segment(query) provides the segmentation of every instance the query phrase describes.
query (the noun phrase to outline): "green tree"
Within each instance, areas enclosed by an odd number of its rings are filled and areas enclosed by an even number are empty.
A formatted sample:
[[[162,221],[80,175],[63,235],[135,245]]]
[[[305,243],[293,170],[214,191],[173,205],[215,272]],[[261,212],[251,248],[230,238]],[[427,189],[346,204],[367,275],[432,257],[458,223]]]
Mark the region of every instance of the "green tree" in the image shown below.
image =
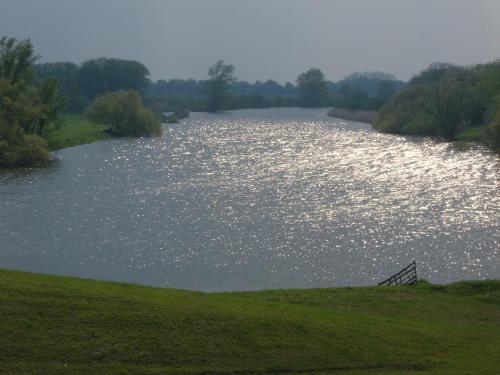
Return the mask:
[[[494,85],[487,84],[489,80],[485,78],[485,72],[491,69],[482,66],[466,67],[461,67],[448,64],[441,64],[435,63],[413,78],[406,87],[393,98],[379,113],[375,127],[382,131],[407,134],[433,135],[448,140],[454,140],[459,132],[469,127],[476,127],[484,125],[487,105],[491,100],[491,92],[495,92]],[[481,86],[481,82],[486,80],[485,85]],[[490,92],[485,95],[486,91]]]
[[[297,79],[297,85],[302,94],[301,100],[303,105],[307,107],[320,107],[326,105],[328,100],[328,95],[327,86],[324,75],[320,69],[312,68],[309,70],[299,75]]]
[[[34,134],[46,138],[51,132],[57,128],[57,123],[59,112],[64,103],[63,99],[59,94],[59,84],[56,78],[50,78],[39,85],[30,87],[29,98],[29,103],[30,109],[26,116],[21,119],[21,127],[29,134]]]
[[[436,135],[447,140],[454,140],[457,134],[459,129],[470,126],[475,115],[476,108],[475,106],[477,102],[471,83],[466,80],[453,70],[448,70],[437,82],[433,82],[427,85],[427,93],[425,96],[423,108],[425,112],[432,116],[435,123]]]
[[[379,80],[377,84],[377,96],[381,99],[386,102],[388,101],[394,96],[395,92],[394,81],[388,80]]]
[[[31,85],[33,74],[33,65],[37,58],[34,53],[33,47],[30,41],[18,41],[13,38],[1,37],[0,42],[0,166],[5,167],[20,165],[28,165],[48,161],[49,155],[46,141],[38,135],[42,133],[41,129],[52,119],[57,115],[57,109],[54,103],[55,97],[53,90],[54,84],[50,82],[40,88],[35,87]]]
[[[79,66],[70,62],[57,62],[55,63],[51,63],[37,64],[34,66],[35,70],[35,83],[38,85],[42,84],[49,79],[56,79],[58,82],[58,89],[60,93],[64,98],[64,106],[66,110],[77,112],[80,112],[89,104],[87,99],[81,94],[79,83]]]
[[[92,119],[109,124],[114,135],[119,136],[129,136],[133,137],[162,135],[161,121],[155,116],[153,112],[144,106],[141,98],[137,92],[132,90],[121,90],[114,92],[108,93],[98,97],[94,101],[89,107],[86,112]]]
[[[87,61],[82,64],[78,71],[78,80],[81,91],[84,96],[91,99],[108,92],[123,90],[133,90],[140,91],[147,85],[149,72],[147,68],[138,61],[116,59],[101,58]]]
[[[224,105],[226,104],[229,94],[230,85],[236,81],[234,74],[235,69],[233,65],[224,64],[223,60],[220,60],[209,68],[209,79],[207,83],[208,87],[208,94],[207,107],[209,112],[215,112],[224,109]]]
[[[34,53],[34,50],[30,40],[19,41],[14,38],[2,37],[0,40],[0,78],[9,82],[13,85],[25,85],[31,82],[33,75],[33,65],[38,58]]]
[[[336,106],[356,111],[357,110],[374,110],[379,109],[381,105],[382,99],[373,97],[371,97],[362,90],[361,88],[354,86],[347,82],[346,82],[339,88],[338,93],[340,97],[336,100],[338,104]]]

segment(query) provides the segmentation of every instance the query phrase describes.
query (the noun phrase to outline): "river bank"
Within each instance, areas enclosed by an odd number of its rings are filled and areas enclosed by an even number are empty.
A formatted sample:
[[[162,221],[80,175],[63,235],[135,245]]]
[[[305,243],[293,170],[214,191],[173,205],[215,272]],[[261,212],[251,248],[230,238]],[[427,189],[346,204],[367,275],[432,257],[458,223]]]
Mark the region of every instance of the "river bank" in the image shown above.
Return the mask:
[[[349,121],[364,122],[372,125],[376,122],[377,116],[378,111],[352,111],[347,109],[341,108],[333,108],[328,111],[327,115],[334,118],[337,118]],[[483,127],[476,127],[474,128],[468,128],[460,132],[456,136],[456,141],[465,143],[480,144],[485,144],[482,134]],[[500,148],[492,148],[496,153],[500,154]],[[422,134],[420,135],[424,136],[427,134]]]
[[[327,115],[331,117],[342,119],[350,121],[362,122],[372,124],[375,122],[377,113],[376,111],[361,111],[363,110],[354,111],[343,108],[333,108],[328,111]]]
[[[81,114],[66,114],[60,116],[58,128],[53,131],[48,137],[47,140],[49,147],[52,151],[84,144],[91,143],[96,141],[110,138],[109,131],[110,127],[109,125],[93,121]]]
[[[48,138],[49,147],[52,151],[111,138],[109,132],[110,126],[106,124],[96,122],[89,119],[85,116],[81,114],[65,114],[60,117],[60,128],[56,129]],[[377,111],[353,111],[342,108],[331,108],[327,114],[330,117],[337,118],[349,121],[362,122],[372,124],[376,121]],[[472,128],[463,131],[457,135],[457,140],[462,142],[475,143],[481,143],[481,133],[479,128]],[[172,112],[170,113],[162,114],[166,123],[175,123],[189,115],[178,117]],[[500,149],[495,150],[500,154]]]
[[[16,374],[38,373],[175,374],[295,373],[347,374],[462,374],[471,373],[494,374],[500,366],[497,349],[500,344],[500,281],[463,282],[442,286],[424,283],[411,287],[386,287],[286,290],[210,294],[180,290],[151,288],[142,286],[0,270],[0,366],[5,373]]]

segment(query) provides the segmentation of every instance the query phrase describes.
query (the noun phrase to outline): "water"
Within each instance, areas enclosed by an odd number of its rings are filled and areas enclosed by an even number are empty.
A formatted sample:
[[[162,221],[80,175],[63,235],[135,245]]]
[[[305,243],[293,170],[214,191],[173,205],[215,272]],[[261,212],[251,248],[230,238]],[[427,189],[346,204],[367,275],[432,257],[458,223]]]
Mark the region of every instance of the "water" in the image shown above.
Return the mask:
[[[374,284],[416,259],[420,276],[439,283],[465,279],[500,278],[500,163],[497,156],[480,147],[461,150],[448,143],[375,133],[368,125],[328,118],[324,110],[272,109],[237,111],[219,115],[197,114],[179,124],[166,126],[162,139],[125,139],[104,141],[63,150],[57,154],[61,160],[42,170],[6,172],[0,173],[0,267],[33,271],[209,291],[301,287],[319,287]]]

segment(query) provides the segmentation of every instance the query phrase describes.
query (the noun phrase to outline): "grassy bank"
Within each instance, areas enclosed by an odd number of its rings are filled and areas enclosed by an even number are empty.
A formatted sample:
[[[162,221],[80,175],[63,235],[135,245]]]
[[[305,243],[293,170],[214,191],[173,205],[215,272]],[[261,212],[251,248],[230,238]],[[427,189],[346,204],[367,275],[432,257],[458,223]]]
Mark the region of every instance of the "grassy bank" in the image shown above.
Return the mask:
[[[469,128],[459,133],[456,138],[458,141],[467,142],[473,142],[478,143],[482,141],[482,127],[477,127],[473,128]]]
[[[48,140],[49,148],[53,150],[65,148],[109,138],[109,135],[105,132],[110,128],[108,125],[92,121],[82,115],[76,114],[69,114],[60,116],[60,127],[49,135]]]
[[[345,374],[497,374],[500,367],[500,281],[459,283],[447,286],[420,285],[416,287],[354,288],[311,290],[283,290],[258,292],[210,294],[6,271],[0,271],[0,365],[2,373],[15,374],[112,374],[229,374],[233,373]]]

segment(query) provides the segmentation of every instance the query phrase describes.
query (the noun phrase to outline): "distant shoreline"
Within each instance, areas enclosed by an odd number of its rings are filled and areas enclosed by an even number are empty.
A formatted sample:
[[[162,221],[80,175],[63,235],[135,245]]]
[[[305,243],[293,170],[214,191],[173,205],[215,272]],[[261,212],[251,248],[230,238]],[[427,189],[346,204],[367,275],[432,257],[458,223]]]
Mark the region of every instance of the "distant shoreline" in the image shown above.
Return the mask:
[[[377,112],[375,111],[365,111],[361,110],[353,111],[347,109],[341,108],[331,108],[327,114],[328,116],[342,119],[352,121],[362,122],[372,124],[374,123],[376,118]]]

